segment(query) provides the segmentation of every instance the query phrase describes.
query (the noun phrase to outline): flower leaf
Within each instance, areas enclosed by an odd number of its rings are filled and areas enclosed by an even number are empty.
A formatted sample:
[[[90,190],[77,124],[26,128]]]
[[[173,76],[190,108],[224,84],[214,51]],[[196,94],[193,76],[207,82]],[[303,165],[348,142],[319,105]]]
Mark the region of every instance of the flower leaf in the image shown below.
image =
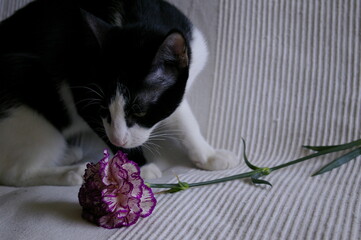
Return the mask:
[[[338,151],[337,149],[343,150],[351,148],[356,146],[360,146],[361,144],[361,139],[359,139],[352,142],[347,143],[338,145],[320,146],[313,146],[305,145],[302,147],[319,152],[320,151],[328,151],[332,149],[336,149]]]
[[[177,179],[178,183],[179,184],[169,184],[173,186],[171,186],[167,185],[171,188],[169,189],[164,191],[158,192],[156,193],[158,194],[175,193],[181,191],[186,190],[190,188],[190,186],[189,184],[185,182],[181,182],[178,175],[175,175]],[[150,184],[151,187],[166,187],[164,186],[166,185],[162,186],[162,184]]]
[[[336,159],[323,167],[312,175],[313,176],[319,175],[332,170],[333,169],[339,167],[344,164],[348,162],[361,155],[361,148],[358,148]]]
[[[279,170],[280,169],[299,163],[307,160],[313,158],[331,153],[340,151],[353,148],[359,146],[357,147],[361,146],[361,139],[359,139],[351,142],[339,145],[337,145],[332,148],[325,149],[321,151],[314,153],[304,157],[299,158],[295,160],[270,168],[271,171]]]
[[[255,184],[259,184],[268,185],[272,187],[272,184],[265,180],[259,179],[259,177],[263,176],[263,174],[259,172],[251,176],[251,181]]]
[[[185,190],[189,188],[189,184],[185,182],[181,182],[179,177],[177,174],[176,177],[178,181],[178,183],[180,190]]]
[[[189,184],[185,182],[180,182],[174,186],[170,188],[170,189],[155,193],[158,194],[175,193],[181,191],[186,190],[190,188]]]
[[[272,187],[273,187],[271,183],[265,180],[259,179],[253,179],[252,177],[252,182],[255,184],[259,184],[268,185]]]
[[[189,188],[189,184],[185,182],[179,182],[179,185],[182,190],[185,190]]]
[[[318,151],[322,151],[334,148],[339,146],[340,145],[326,146],[309,146],[307,145],[302,147],[315,151],[320,152]]]
[[[246,164],[250,169],[254,170],[258,170],[260,168],[254,165],[249,162],[246,154],[246,144],[244,139],[242,137],[243,147],[243,154],[244,160]]]

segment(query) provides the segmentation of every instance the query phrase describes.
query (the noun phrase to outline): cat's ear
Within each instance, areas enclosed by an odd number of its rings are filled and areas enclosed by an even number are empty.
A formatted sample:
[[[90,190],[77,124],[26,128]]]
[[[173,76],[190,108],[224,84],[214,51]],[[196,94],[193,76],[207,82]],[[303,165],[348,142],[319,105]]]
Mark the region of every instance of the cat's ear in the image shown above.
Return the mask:
[[[101,19],[86,11],[80,8],[81,14],[84,20],[93,33],[97,40],[100,46],[102,46],[105,39],[106,35],[108,32],[112,27],[112,25],[107,23]]]
[[[180,68],[186,68],[189,64],[189,59],[188,54],[187,43],[184,37],[181,33],[177,32],[172,32],[167,36],[161,45],[156,56],[156,61],[163,62],[170,62],[174,63]]]

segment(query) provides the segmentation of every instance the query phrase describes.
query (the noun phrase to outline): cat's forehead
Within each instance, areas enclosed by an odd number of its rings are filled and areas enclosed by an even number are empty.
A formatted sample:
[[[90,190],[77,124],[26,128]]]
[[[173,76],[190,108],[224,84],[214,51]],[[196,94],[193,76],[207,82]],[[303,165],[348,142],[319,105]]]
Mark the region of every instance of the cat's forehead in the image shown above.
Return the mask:
[[[176,83],[176,79],[174,75],[167,71],[163,67],[159,66],[153,67],[143,75],[135,77],[130,77],[125,83],[120,85],[121,90],[126,94],[128,94],[130,98],[137,100],[139,102],[143,102],[152,103],[156,102],[161,95],[168,89]]]
[[[158,32],[147,29],[143,29],[138,27],[132,28],[116,28],[109,32],[107,39],[106,44],[111,46],[112,51],[117,48],[123,51],[133,51],[135,56],[141,55],[147,52],[151,52],[155,53],[158,48],[161,44],[164,38],[164,34],[159,34]]]
[[[152,104],[155,104],[161,95],[162,93],[159,89],[152,87],[147,87],[129,88],[123,85],[123,86],[119,88],[115,91],[123,97],[127,105],[135,105],[144,106]]]

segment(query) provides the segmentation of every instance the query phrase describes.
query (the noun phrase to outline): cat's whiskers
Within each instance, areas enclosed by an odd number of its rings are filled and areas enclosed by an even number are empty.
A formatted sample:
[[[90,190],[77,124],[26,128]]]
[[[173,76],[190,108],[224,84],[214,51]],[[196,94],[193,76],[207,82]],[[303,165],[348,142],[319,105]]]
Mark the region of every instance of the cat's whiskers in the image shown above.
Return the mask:
[[[103,90],[98,84],[94,83],[90,83],[89,85],[92,85],[96,87],[99,92],[98,93],[99,96],[100,94],[103,99],[105,95],[105,94]],[[93,90],[95,91],[94,88]]]
[[[149,140],[152,141],[165,141],[170,139],[175,140],[176,140],[180,139],[175,136],[171,134],[156,134],[158,135],[153,135],[149,137]]]
[[[74,86],[70,88],[82,88],[88,90],[90,94],[94,96],[95,97],[91,97],[83,99],[75,103],[75,105],[79,105],[80,103],[88,101],[88,103],[84,106],[83,106],[84,108],[94,104],[98,104],[101,106],[102,106],[101,102],[102,103],[105,97],[105,95],[103,91],[98,85],[94,83],[92,83],[88,84],[97,88],[95,90],[94,88],[87,86]]]
[[[96,94],[98,96],[102,99],[104,98],[104,92],[102,91],[99,92],[99,88],[100,90],[99,85],[98,87],[95,83],[95,87],[96,85],[98,89],[98,91],[97,91],[94,89],[90,87],[86,86],[81,86],[78,88],[83,88],[88,90],[92,93]]]
[[[152,132],[149,138],[149,139],[154,140],[158,139],[163,139],[165,140],[170,139],[179,140],[183,134],[183,132],[179,130],[171,130],[167,128],[160,126]]]
[[[174,131],[182,131],[180,130],[172,129],[169,125],[169,124],[164,121],[160,122],[156,125],[156,126],[154,130],[154,132],[159,131],[161,131],[166,130],[171,132]]]
[[[101,106],[102,108],[103,106],[102,107],[101,102],[104,100],[97,98],[85,98],[87,99],[83,99],[76,102],[75,105],[77,105],[78,107],[78,105],[83,103],[86,102],[88,102],[82,107],[85,108],[91,105],[97,104]]]
[[[101,101],[102,100],[92,99],[94,100],[90,100],[87,104],[82,107],[84,108],[89,107],[89,106],[97,104],[98,105],[100,105]]]
[[[149,141],[145,142],[142,146],[143,147],[150,152],[153,156],[158,157],[156,156],[161,156],[160,152],[159,151],[161,147],[157,144],[153,142],[147,142]]]

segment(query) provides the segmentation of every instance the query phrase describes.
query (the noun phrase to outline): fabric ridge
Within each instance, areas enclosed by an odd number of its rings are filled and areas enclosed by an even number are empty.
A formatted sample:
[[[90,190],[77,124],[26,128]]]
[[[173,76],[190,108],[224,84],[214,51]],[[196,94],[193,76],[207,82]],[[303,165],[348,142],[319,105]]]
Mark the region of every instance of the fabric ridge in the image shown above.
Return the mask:
[[[188,98],[193,111],[200,123],[202,132],[213,147],[233,151],[242,159],[242,138],[246,139],[248,159],[257,166],[270,167],[310,154],[302,145],[336,145],[361,138],[361,0],[288,1],[284,0],[204,0],[194,1],[168,0],[183,11],[205,35],[210,54],[206,69],[200,76]],[[361,162],[359,158],[335,170],[315,177],[310,176],[322,166],[336,158],[339,154],[330,154],[277,171],[263,178],[272,183],[273,187],[252,185],[251,181],[242,180],[191,189],[173,194],[156,195],[157,205],[152,214],[131,227],[112,230],[97,228],[81,220],[81,208],[76,205],[78,187],[46,187],[18,188],[0,187],[0,232],[14,239],[36,239],[45,235],[55,239],[70,238],[107,239],[171,239],[175,240],[248,239],[361,239]],[[192,167],[182,168],[181,181],[190,183],[214,179],[249,171],[242,160],[240,166],[234,169],[219,171],[205,171]],[[4,18],[31,0],[0,0],[0,20]],[[166,175],[156,182],[176,183],[176,177]],[[208,20],[215,25],[207,25]],[[177,173],[177,165],[172,170]]]

